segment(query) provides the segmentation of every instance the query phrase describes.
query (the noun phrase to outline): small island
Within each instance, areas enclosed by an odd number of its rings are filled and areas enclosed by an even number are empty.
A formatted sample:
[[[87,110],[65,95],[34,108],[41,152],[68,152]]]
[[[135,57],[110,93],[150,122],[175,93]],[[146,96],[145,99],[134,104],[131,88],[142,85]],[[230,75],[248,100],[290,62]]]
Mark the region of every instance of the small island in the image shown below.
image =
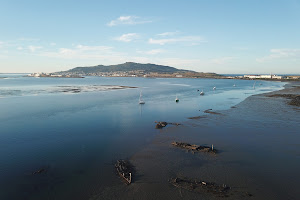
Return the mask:
[[[106,65],[101,65],[86,67],[77,67],[66,71],[62,71],[53,73],[53,75],[70,76],[93,76],[116,77],[135,77],[156,78],[156,77],[163,78],[224,78],[224,76],[214,73],[195,72],[195,71],[179,69],[173,67],[147,63],[149,64],[144,64],[131,62],[127,62],[122,64],[112,65],[104,66]]]

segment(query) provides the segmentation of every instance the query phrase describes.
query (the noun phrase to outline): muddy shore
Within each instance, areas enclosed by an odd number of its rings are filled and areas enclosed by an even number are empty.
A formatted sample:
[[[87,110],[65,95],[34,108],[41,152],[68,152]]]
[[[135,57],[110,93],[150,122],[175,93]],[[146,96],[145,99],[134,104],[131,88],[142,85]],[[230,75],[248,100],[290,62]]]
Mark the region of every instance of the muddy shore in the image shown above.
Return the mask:
[[[297,189],[300,185],[299,175],[300,161],[300,137],[299,133],[300,115],[300,107],[288,104],[290,100],[284,97],[270,97],[270,95],[287,94],[300,95],[300,84],[296,82],[285,85],[285,89],[267,94],[254,95],[228,110],[220,111],[220,115],[207,114],[206,117],[192,117],[180,126],[170,126],[160,130],[152,143],[133,155],[129,160],[136,168],[135,181],[129,186],[120,183],[117,177],[113,181],[113,187],[104,188],[101,193],[96,194],[90,199],[217,199],[221,198],[207,193],[197,193],[175,187],[169,183],[171,177],[185,177],[192,179],[204,180],[230,186],[232,190],[226,199],[297,199],[300,195],[300,191]],[[189,143],[209,146],[213,144],[215,148],[223,150],[218,155],[212,156],[205,154],[192,154],[171,146],[172,141],[183,141]]]

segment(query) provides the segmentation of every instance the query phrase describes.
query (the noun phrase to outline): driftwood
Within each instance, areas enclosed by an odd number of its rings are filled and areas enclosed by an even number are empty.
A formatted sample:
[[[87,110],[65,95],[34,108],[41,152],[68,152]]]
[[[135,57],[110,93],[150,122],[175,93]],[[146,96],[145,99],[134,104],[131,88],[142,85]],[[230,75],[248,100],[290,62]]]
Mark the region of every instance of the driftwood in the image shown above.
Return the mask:
[[[192,144],[194,145],[188,144],[190,143],[178,142],[172,142],[172,145],[180,148],[186,149],[193,152],[193,153],[196,152],[206,152],[216,154],[218,150],[214,149],[213,144],[211,147],[198,145]]]
[[[129,162],[129,161],[122,160],[118,160],[116,164],[115,163],[115,167],[120,177],[124,180],[127,185],[131,184],[132,180],[133,172],[133,167]]]
[[[169,180],[170,183],[176,187],[185,189],[191,191],[201,193],[211,193],[219,197],[229,197],[229,192],[231,188],[225,185],[226,184],[220,185],[216,184],[212,182],[201,181],[193,180],[185,178],[180,178],[176,177],[178,178],[173,178]]]
[[[289,99],[290,99],[292,100],[288,103],[289,105],[300,106],[300,95],[292,94],[275,94],[267,96],[270,97],[283,97]]]
[[[159,122],[155,121],[156,125],[155,128],[157,129],[161,129],[165,127],[169,124],[178,126],[179,125],[181,124],[177,123],[173,123],[163,122]]]

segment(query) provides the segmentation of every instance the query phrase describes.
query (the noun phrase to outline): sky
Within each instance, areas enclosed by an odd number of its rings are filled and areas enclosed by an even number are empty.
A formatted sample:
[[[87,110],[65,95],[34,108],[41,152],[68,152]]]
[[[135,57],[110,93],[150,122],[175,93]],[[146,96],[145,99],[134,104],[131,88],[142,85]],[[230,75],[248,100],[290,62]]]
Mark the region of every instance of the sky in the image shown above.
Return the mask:
[[[127,62],[150,63],[165,65],[202,72],[212,72],[224,74],[251,74],[255,73],[266,74],[300,74],[300,0],[156,0],[75,0],[53,0],[49,1],[33,0],[0,0],[0,73],[45,72],[63,71],[80,66],[110,65]]]

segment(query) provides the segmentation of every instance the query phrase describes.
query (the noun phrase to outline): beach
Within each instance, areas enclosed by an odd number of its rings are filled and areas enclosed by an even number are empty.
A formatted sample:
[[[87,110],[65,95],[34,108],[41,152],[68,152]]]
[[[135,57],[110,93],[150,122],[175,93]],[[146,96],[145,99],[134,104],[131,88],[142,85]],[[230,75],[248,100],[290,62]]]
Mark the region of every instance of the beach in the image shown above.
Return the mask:
[[[169,126],[157,131],[157,134],[152,142],[133,155],[129,159],[136,169],[132,185],[126,186],[116,174],[113,180],[99,192],[95,192],[90,199],[220,199],[218,195],[208,193],[199,193],[175,187],[168,181],[172,178],[183,177],[221,184],[225,184],[231,188],[226,199],[297,199],[300,195],[298,188],[300,184],[299,176],[300,156],[299,128],[300,120],[299,116],[300,108],[296,106],[288,105],[289,99],[278,97],[268,97],[275,94],[300,94],[300,84],[296,82],[285,85],[285,89],[273,92],[251,96],[237,105],[227,110],[219,111],[215,114],[206,113],[203,117],[191,116],[197,119],[188,119],[179,126]],[[213,144],[214,148],[218,149],[219,153],[215,155],[200,152],[194,154],[185,150],[176,148],[170,144],[175,141],[186,142],[194,144],[209,146]]]

